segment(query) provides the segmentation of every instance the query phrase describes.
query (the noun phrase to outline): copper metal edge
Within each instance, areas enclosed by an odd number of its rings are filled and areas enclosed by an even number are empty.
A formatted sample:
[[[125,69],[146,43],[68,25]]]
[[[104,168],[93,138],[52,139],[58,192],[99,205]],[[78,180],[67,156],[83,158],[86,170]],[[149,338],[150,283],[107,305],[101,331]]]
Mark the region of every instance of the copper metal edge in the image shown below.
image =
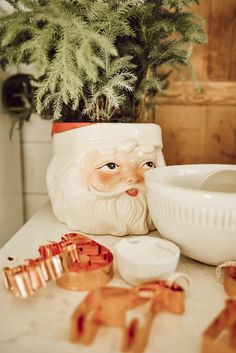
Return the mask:
[[[89,290],[100,287],[109,281],[113,275],[113,266],[112,262],[107,265],[99,269],[87,272],[76,272],[70,271],[61,277],[56,280],[56,284],[60,287],[64,289],[75,291]]]
[[[225,307],[221,313],[217,316],[203,334],[202,349],[202,353],[236,353],[236,301],[231,299],[226,301]],[[222,332],[224,334],[222,337]]]
[[[178,284],[174,283],[170,286],[166,281],[158,280],[160,281],[153,281],[139,285],[133,288],[108,287],[98,288],[90,292],[77,307],[71,317],[70,336],[70,340],[75,343],[79,342],[83,344],[88,345],[93,342],[100,326],[105,326],[122,328],[123,334],[121,349],[124,352],[142,353],[147,343],[153,320],[158,313],[165,311],[181,315],[184,311],[184,290]],[[141,309],[143,314],[140,321],[140,314],[135,314],[137,308]],[[135,315],[129,316],[132,311]]]
[[[84,290],[96,287],[96,284],[101,285],[105,283],[112,277],[113,271],[113,255],[108,249],[89,238],[83,235],[76,233],[69,233],[62,236],[60,242],[53,242],[39,247],[40,258],[25,260],[23,264],[12,268],[6,267],[2,269],[2,276],[6,289],[13,292],[15,296],[25,298],[30,295],[34,295],[36,290],[46,286],[49,281],[62,279],[57,284],[65,289],[76,290]]]
[[[216,267],[216,276],[218,281],[224,285],[224,289],[228,296],[233,299],[236,299],[236,261],[228,261]]]

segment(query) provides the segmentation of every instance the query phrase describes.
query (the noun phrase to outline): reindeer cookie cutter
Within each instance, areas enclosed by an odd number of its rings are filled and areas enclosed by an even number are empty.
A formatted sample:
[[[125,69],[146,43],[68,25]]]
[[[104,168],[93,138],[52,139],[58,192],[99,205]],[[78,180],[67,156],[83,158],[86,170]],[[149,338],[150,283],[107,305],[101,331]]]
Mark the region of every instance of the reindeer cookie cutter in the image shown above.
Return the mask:
[[[14,296],[25,298],[31,295],[34,295],[36,290],[47,286],[48,281],[55,280],[60,287],[71,290],[88,290],[102,285],[108,281],[113,275],[113,255],[108,249],[83,235],[76,233],[71,233],[63,235],[60,242],[52,242],[48,244],[40,246],[38,250],[40,254],[40,258],[25,260],[23,264],[12,268],[6,267],[2,270],[2,274],[6,289],[13,292]]]
[[[163,311],[168,311],[177,314],[182,314],[184,311],[184,300],[185,292],[183,288],[175,282],[163,280],[156,280],[139,285],[133,288],[105,287],[91,291],[77,307],[72,315],[71,319],[70,340],[75,343],[80,343],[88,345],[93,342],[98,331],[101,326],[116,327],[121,328],[123,332],[122,345],[121,350],[125,352],[142,353],[146,346],[154,317],[159,313]],[[136,311],[141,308],[147,311],[140,316]]]
[[[232,298],[236,299],[236,261],[227,261],[216,267],[216,276],[218,281],[224,285],[224,289],[227,294],[230,298]]]
[[[206,330],[203,335],[203,346],[202,353],[236,353],[236,261],[228,261],[216,267],[216,276],[218,281],[224,285],[225,292],[230,297],[226,302],[225,307],[222,312],[218,315]]]

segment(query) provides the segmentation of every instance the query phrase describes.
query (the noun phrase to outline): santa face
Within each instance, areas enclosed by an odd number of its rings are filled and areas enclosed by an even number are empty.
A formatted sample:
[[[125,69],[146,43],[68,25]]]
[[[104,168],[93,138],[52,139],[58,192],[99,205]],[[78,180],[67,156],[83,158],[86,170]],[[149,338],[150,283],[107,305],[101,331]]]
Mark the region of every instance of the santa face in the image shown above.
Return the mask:
[[[154,146],[139,146],[130,144],[124,144],[116,150],[108,149],[94,149],[85,151],[78,154],[71,155],[63,154],[55,156],[48,170],[47,180],[50,187],[50,191],[49,195],[53,205],[53,211],[57,217],[68,225],[70,229],[92,234],[111,234],[115,235],[140,234],[145,234],[154,229],[147,205],[146,194],[146,190],[144,184],[144,175],[147,170],[154,168],[162,164],[163,159]]]
[[[136,197],[140,191],[144,189],[142,185],[144,182],[144,173],[148,170],[156,167],[156,153],[154,149],[150,151],[145,151],[138,147],[133,148],[132,150],[104,151],[90,151],[89,162],[85,170],[84,179],[85,183],[90,190],[97,194],[105,196],[114,196],[120,194],[125,193],[130,197]]]
[[[53,157],[47,171],[47,185],[53,211],[57,218],[73,230],[91,234],[110,234],[120,236],[130,234],[145,234],[154,228],[150,215],[147,203],[146,190],[144,183],[144,175],[147,170],[165,165],[162,149],[161,128],[155,124],[117,124],[103,123],[90,125],[82,128],[76,128],[53,135]]]

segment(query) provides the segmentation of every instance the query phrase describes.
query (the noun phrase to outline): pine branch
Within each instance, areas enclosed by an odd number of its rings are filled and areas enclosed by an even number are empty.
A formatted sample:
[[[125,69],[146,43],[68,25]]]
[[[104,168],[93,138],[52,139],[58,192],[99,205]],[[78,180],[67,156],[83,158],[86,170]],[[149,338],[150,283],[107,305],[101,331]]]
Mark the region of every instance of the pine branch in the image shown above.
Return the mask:
[[[199,1],[197,0],[163,0],[163,5],[164,7],[175,8],[176,10],[181,11],[183,8],[188,7],[193,4],[199,4]]]
[[[112,59],[106,52],[102,52],[101,56],[105,64],[103,69],[101,71],[99,80],[95,83],[88,83],[88,89],[90,93],[89,98],[87,102],[85,102],[85,107],[83,113],[90,116],[95,119],[102,116],[104,118],[110,119],[111,117],[120,106],[125,99],[124,91],[132,92],[135,77],[130,70],[133,66],[130,62],[130,57],[125,57]],[[93,112],[93,111],[95,111],[95,116]]]
[[[206,43],[206,35],[204,29],[204,23],[201,17],[188,11],[189,6],[199,1],[195,0],[7,0],[15,9],[14,13],[0,18],[0,63],[3,68],[7,66],[17,66],[23,63],[33,63],[36,70],[35,78],[33,83],[35,87],[35,105],[40,113],[51,112],[55,120],[60,118],[63,110],[78,113],[78,119],[89,118],[95,120],[109,120],[113,118],[121,119],[121,114],[125,114],[125,119],[136,118],[144,115],[146,98],[158,93],[166,87],[171,71],[164,76],[159,71],[167,65],[178,69],[178,65],[185,65],[192,71],[190,60],[193,46],[197,43]]]

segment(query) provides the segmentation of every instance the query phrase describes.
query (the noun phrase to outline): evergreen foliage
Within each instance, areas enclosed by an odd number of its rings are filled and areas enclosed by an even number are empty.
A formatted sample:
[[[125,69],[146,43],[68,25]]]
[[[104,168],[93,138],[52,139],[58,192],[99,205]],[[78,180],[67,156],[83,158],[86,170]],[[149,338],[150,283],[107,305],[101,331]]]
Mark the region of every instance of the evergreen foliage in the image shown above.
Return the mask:
[[[36,72],[33,84],[35,88],[35,106],[38,112],[44,115],[52,114],[54,119],[75,120],[115,120],[138,119],[143,117],[146,99],[165,88],[170,72],[162,73],[162,66],[171,65],[176,69],[176,65],[184,65],[191,68],[190,59],[192,48],[195,43],[204,43],[206,39],[202,17],[185,10],[193,3],[197,3],[197,0],[7,0],[16,9],[12,14],[0,17],[0,63],[3,68],[10,66],[16,67],[23,63],[34,64]]]

